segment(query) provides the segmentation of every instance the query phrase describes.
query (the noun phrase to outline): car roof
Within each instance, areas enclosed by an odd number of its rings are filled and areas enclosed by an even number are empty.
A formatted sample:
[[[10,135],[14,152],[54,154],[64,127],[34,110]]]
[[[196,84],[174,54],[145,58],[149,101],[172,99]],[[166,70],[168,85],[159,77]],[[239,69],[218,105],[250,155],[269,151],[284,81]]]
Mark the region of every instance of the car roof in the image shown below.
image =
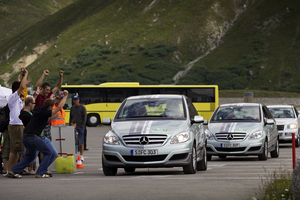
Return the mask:
[[[163,98],[178,99],[183,99],[181,98],[185,95],[168,94],[159,94],[155,95],[144,95],[132,96],[127,98],[128,100],[135,99],[141,99],[156,98]]]
[[[259,103],[232,103],[228,104],[224,104],[220,105],[220,107],[235,106],[258,106],[262,104]]]
[[[266,107],[270,108],[268,107],[272,108],[270,107],[275,108],[291,108],[294,106],[290,105],[269,105]]]

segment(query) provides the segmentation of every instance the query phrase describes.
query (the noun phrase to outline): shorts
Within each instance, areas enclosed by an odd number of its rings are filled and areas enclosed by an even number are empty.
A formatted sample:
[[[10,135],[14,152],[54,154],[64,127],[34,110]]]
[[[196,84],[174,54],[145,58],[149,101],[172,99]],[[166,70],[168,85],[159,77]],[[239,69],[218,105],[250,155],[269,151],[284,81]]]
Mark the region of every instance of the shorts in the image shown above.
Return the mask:
[[[76,128],[76,129],[78,133],[79,145],[84,145],[84,132],[85,128],[84,127],[82,128]]]
[[[10,150],[10,140],[8,132],[8,130],[6,130],[2,133],[3,135],[3,139],[2,154],[2,158],[7,158],[7,159],[9,158]]]
[[[25,152],[25,150],[22,139],[23,133],[23,125],[13,125],[9,124],[8,127],[8,132],[10,140],[10,152],[16,154],[19,152]]]

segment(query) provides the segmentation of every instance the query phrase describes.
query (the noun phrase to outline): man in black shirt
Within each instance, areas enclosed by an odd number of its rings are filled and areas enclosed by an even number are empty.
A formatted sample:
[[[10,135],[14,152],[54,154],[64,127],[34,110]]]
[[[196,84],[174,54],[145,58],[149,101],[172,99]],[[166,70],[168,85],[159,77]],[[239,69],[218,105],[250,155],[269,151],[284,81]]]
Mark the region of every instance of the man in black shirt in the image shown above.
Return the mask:
[[[25,128],[23,136],[23,142],[27,151],[27,155],[16,165],[9,171],[9,177],[16,178],[22,178],[22,175],[16,174],[26,167],[34,160],[36,155],[36,151],[43,152],[44,156],[38,169],[36,173],[36,178],[48,178],[47,170],[51,163],[55,160],[57,156],[57,151],[53,152],[50,145],[48,145],[49,140],[51,142],[47,137],[41,137],[40,135],[42,131],[45,127],[48,121],[49,117],[56,114],[64,105],[69,92],[65,90],[63,98],[57,107],[53,109],[54,100],[50,99],[46,99],[43,105],[34,109],[33,115],[29,122]]]

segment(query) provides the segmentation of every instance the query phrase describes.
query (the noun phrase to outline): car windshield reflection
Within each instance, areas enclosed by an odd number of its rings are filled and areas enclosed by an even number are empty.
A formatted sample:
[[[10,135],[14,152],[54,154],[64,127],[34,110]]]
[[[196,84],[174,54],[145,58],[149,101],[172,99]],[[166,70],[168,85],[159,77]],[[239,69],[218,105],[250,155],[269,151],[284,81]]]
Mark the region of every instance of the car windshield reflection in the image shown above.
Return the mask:
[[[239,106],[236,105],[232,106],[225,106],[219,107],[219,109],[214,114],[211,120],[211,122],[217,122],[232,121],[255,122],[260,122],[261,120],[260,115],[260,111],[258,106]]]
[[[118,113],[116,119],[123,120],[125,120],[137,118],[144,118],[173,119],[185,119],[186,114],[185,113],[183,105],[183,100],[181,99],[174,99],[162,98],[148,99],[142,98],[144,99],[128,99],[125,103],[122,108]]]

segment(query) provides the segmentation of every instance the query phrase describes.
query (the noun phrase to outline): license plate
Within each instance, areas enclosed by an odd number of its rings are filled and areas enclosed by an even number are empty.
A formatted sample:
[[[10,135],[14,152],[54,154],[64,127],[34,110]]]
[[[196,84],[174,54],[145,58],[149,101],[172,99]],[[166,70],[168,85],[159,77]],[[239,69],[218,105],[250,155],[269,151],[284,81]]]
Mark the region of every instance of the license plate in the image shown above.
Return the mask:
[[[221,143],[221,147],[226,148],[231,148],[238,147],[241,145],[238,143]]]
[[[148,150],[142,149],[144,150],[131,150],[131,155],[134,156],[138,156],[153,155],[158,155],[158,150],[156,149],[146,149]]]

